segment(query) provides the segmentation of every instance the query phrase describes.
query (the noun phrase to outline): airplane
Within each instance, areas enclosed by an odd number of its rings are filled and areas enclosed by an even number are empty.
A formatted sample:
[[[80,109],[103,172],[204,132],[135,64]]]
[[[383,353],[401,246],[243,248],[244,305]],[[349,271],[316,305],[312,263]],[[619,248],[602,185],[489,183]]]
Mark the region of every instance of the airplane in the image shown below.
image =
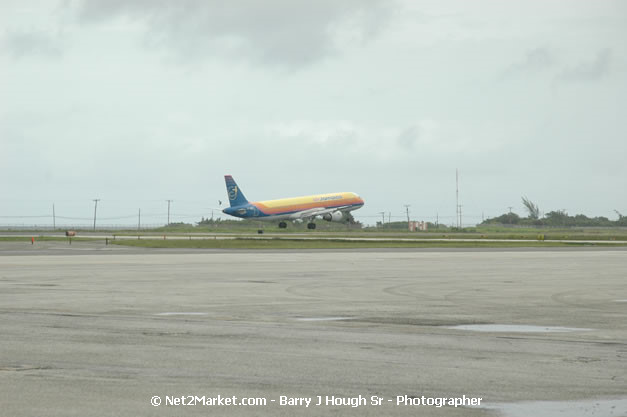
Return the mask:
[[[286,220],[297,221],[308,221],[307,229],[315,229],[316,225],[313,221],[317,216],[327,221],[342,221],[346,218],[351,218],[350,211],[361,208],[364,204],[364,199],[352,192],[342,192],[281,199],[255,202],[249,202],[245,197],[231,175],[225,175],[226,186],[230,207],[223,209],[224,213],[238,218],[271,221],[279,220],[279,228],[287,228]]]

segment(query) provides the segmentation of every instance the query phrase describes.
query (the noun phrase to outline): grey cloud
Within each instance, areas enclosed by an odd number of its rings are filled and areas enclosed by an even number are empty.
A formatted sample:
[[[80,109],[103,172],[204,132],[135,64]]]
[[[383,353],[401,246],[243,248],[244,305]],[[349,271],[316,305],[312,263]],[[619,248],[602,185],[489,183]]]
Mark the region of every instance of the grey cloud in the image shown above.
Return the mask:
[[[122,17],[136,20],[146,25],[148,45],[161,47],[187,58],[203,59],[216,55],[234,57],[260,63],[293,68],[301,67],[333,55],[339,51],[342,42],[362,42],[372,38],[380,31],[393,7],[389,0],[321,0],[311,1],[281,0],[224,2],[216,0],[191,0],[181,1],[159,0],[84,0],[80,7],[79,18],[82,23],[93,23],[106,21]]]
[[[554,65],[556,60],[553,53],[547,48],[542,47],[540,48],[536,48],[526,52],[524,59],[511,65],[502,74],[504,78],[538,72],[549,68]]]
[[[405,129],[401,132],[397,138],[397,142],[400,147],[405,150],[411,150],[414,148],[420,137],[420,130],[418,126],[412,126]]]
[[[0,41],[0,49],[15,59],[19,59],[28,56],[42,56],[52,58],[57,58],[62,56],[62,51],[61,44],[58,37],[42,32],[34,32],[8,32]]]
[[[581,81],[594,81],[600,79],[609,73],[612,53],[610,49],[604,49],[598,52],[594,60],[590,61],[581,62],[577,65],[571,68],[564,70],[558,77],[559,80],[576,82]]]

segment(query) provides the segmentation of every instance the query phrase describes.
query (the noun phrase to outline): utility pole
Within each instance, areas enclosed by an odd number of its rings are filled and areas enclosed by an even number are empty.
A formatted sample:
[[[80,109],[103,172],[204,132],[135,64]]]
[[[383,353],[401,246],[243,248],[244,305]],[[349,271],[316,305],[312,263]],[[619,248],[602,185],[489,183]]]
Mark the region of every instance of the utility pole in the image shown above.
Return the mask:
[[[173,200],[167,199],[169,200],[166,200],[168,204],[168,216],[167,225],[171,224],[170,223],[170,205]]]
[[[385,223],[385,212],[379,212],[382,216],[382,227]]]
[[[436,228],[438,228],[439,222],[439,213],[436,213]]]
[[[461,228],[463,227],[462,216],[462,205],[459,205],[459,227]]]
[[[96,228],[96,223],[97,205],[99,200],[100,202],[100,199],[95,199],[93,200],[95,204],[94,209],[94,218],[93,229],[95,232]]]
[[[403,206],[407,209],[406,210],[408,226],[408,231],[410,227],[410,223],[409,210],[410,205],[407,204]]]
[[[56,230],[56,219],[55,210],[55,206],[54,202],[52,206],[53,216],[53,230]]]
[[[391,223],[391,212],[388,212],[388,223]]]
[[[458,179],[458,169],[456,169],[456,216],[457,228],[459,228],[460,227],[459,222],[459,198]]]
[[[139,208],[138,217],[138,231],[140,231],[141,227],[141,208]]]
[[[512,211],[513,206],[508,206],[509,212],[511,215]]]

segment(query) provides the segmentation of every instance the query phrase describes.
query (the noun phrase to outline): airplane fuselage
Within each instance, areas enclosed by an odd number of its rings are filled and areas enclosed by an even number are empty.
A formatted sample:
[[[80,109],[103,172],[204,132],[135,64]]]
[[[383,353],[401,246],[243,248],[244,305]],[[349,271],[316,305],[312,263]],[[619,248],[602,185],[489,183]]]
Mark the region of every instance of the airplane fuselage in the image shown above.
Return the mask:
[[[322,210],[337,211],[346,213],[361,208],[364,204],[363,199],[353,192],[340,192],[336,193],[314,195],[246,203],[241,205],[229,207],[223,210],[224,213],[237,217],[248,219],[267,220],[271,221],[278,220],[294,220],[306,218],[308,213],[311,213],[311,217],[315,217]]]

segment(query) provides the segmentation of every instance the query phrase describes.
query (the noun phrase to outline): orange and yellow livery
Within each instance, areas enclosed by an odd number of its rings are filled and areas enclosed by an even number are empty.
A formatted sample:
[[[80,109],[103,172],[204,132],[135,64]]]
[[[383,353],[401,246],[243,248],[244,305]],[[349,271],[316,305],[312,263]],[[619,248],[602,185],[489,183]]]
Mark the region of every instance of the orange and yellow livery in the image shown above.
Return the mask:
[[[280,220],[279,227],[286,227],[286,223],[281,220],[308,220],[310,229],[315,228],[314,219],[318,217],[330,221],[340,221],[349,216],[348,212],[363,207],[364,201],[360,196],[352,192],[342,192],[263,201],[249,202],[244,196],[241,190],[230,175],[226,175],[225,179],[230,206],[222,211],[230,215],[246,219],[273,220]]]

